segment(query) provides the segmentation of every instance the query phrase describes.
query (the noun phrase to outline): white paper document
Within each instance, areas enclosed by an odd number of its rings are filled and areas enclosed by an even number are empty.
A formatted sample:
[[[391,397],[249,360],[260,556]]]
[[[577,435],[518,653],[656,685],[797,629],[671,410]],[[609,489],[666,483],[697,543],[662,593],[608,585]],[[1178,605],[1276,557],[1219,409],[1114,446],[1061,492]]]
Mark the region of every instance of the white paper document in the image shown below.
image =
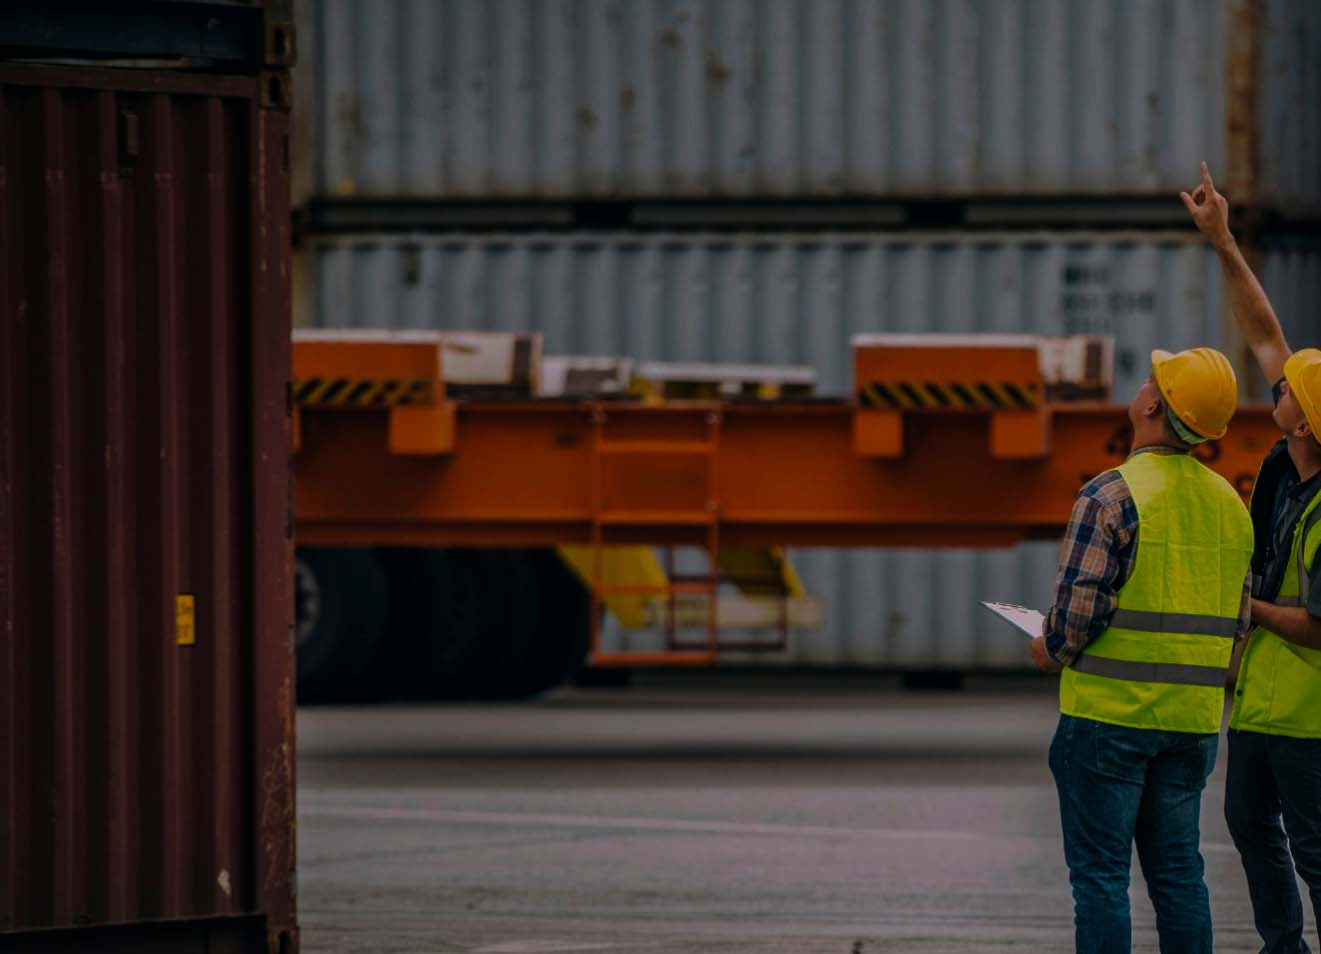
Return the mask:
[[[1032,639],[1041,634],[1044,617],[1039,611],[1018,605],[998,602],[982,601],[982,605],[987,608],[1019,629]]]

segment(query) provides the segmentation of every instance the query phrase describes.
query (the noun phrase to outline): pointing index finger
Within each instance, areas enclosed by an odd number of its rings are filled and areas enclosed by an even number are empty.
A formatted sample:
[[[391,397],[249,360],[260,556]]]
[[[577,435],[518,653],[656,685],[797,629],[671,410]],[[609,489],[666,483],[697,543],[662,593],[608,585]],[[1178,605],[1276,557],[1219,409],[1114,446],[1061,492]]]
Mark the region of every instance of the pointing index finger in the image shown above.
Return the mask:
[[[1202,161],[1201,166],[1202,182],[1208,191],[1214,191],[1214,185],[1206,162]]]

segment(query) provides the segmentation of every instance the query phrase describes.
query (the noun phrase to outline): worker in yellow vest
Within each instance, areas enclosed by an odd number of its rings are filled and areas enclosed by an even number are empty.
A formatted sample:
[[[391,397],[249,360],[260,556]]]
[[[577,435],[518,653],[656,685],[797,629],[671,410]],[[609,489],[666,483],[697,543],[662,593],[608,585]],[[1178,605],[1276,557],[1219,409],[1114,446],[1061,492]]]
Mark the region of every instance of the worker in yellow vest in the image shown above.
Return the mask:
[[[1212,928],[1199,844],[1201,795],[1216,758],[1228,671],[1235,640],[1247,630],[1252,527],[1242,500],[1230,484],[1191,455],[1194,445],[1223,436],[1237,403],[1237,382],[1227,358],[1211,348],[1151,353],[1153,374],[1139,389],[1128,410],[1134,436],[1132,453],[1122,465],[1093,479],[1078,494],[1066,532],[1055,601],[1030,651],[1042,671],[1060,671],[1060,719],[1048,756],[1059,794],[1065,856],[1074,893],[1076,951],[1100,954],[1131,951],[1130,864],[1134,843],[1155,911],[1162,952],[1211,952]]]
[[[1233,315],[1268,381],[1273,382],[1274,418],[1284,435],[1266,456],[1255,483],[1250,508],[1254,529],[1252,628],[1243,653],[1230,718],[1225,811],[1247,878],[1256,927],[1269,954],[1308,952],[1295,870],[1307,883],[1316,920],[1321,925],[1321,557],[1321,351],[1313,348],[1292,352],[1270,303],[1240,251],[1228,226],[1228,204],[1202,163],[1202,183],[1182,198],[1199,229],[1208,237],[1221,262]]]

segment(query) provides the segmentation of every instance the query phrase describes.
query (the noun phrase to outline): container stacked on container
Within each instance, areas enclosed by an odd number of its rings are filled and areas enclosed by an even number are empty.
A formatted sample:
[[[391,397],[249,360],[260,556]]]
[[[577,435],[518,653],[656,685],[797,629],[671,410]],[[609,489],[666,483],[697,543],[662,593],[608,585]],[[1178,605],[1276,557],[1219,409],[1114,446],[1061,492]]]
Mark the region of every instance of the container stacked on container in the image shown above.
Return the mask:
[[[295,952],[293,665],[291,649],[288,431],[289,279],[288,74],[294,40],[289,23],[257,6],[201,3],[121,4],[102,16],[80,6],[7,4],[0,16],[9,61],[0,62],[0,950]]]
[[[1215,0],[1134,4],[1041,0],[727,0],[499,3],[466,0],[400,5],[308,0],[297,7],[304,52],[295,85],[299,105],[295,181],[305,229],[298,261],[297,320],[313,326],[542,330],[547,354],[621,354],[635,359],[813,364],[820,393],[847,393],[849,336],[864,331],[1021,331],[1116,335],[1116,399],[1125,400],[1143,376],[1148,349],[1215,343],[1243,362],[1212,254],[1188,224],[1176,192],[1197,182],[1198,161],[1207,159],[1240,212],[1236,224],[1288,329],[1301,340],[1315,335],[1321,295],[1321,250],[1301,230],[1321,196],[1321,85],[1312,66],[1321,56],[1321,8],[1307,0]],[[1021,646],[978,615],[977,598],[1049,602],[1057,547],[1034,543],[1011,552],[795,552],[807,589],[825,598],[827,623],[819,632],[796,634],[787,654],[743,661],[785,665],[978,668],[1021,667]],[[1248,396],[1265,394],[1254,371],[1242,375]]]

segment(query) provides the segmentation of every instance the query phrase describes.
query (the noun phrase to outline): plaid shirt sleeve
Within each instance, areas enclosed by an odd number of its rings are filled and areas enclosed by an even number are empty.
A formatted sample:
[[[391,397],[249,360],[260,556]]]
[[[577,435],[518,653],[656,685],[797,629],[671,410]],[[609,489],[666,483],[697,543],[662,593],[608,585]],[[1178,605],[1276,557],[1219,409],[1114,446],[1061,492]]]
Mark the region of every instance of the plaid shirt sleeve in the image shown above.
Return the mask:
[[[1090,641],[1106,629],[1117,606],[1118,591],[1131,575],[1135,554],[1138,514],[1127,484],[1117,471],[1108,471],[1089,482],[1080,492],[1075,502],[1064,538],[1054,604],[1046,616],[1043,628],[1047,652],[1060,665],[1069,665]]]

